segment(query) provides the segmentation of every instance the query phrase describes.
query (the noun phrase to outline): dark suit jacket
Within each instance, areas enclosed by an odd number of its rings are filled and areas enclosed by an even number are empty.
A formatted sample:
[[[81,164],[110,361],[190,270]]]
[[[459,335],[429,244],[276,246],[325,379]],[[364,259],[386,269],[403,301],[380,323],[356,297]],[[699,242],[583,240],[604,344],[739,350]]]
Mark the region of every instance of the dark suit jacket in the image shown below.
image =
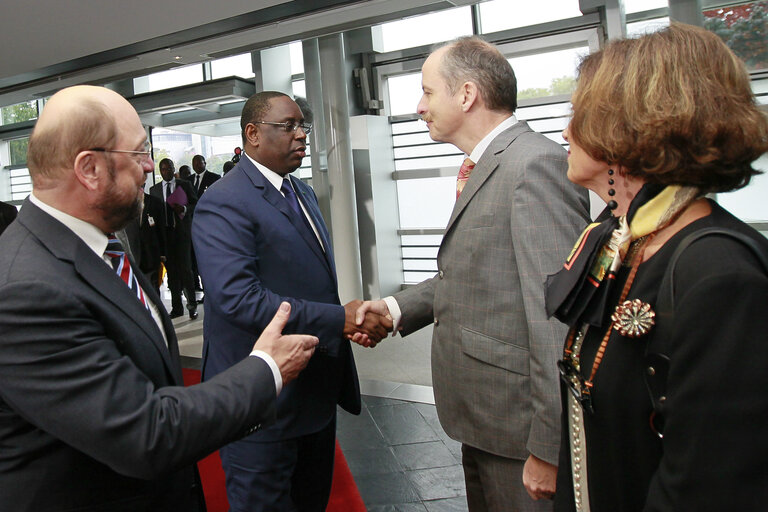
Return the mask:
[[[187,209],[183,218],[181,218],[173,211],[173,216],[175,221],[173,226],[166,226],[172,234],[173,240],[178,242],[191,241],[191,232],[192,218],[195,206],[198,200],[198,196],[190,182],[182,179],[175,179],[176,186],[182,188],[186,194],[188,199]],[[163,213],[165,208],[163,196],[164,192],[165,182],[161,181],[150,188],[150,195],[158,198],[163,206]],[[170,239],[166,242],[171,243]]]
[[[293,185],[320,233],[326,252],[322,251],[316,239],[300,221],[289,214],[290,207],[282,195],[247,158],[243,158],[231,172],[207,191],[197,206],[194,220],[193,239],[200,272],[206,288],[203,359],[203,378],[207,380],[246,357],[251,350],[251,340],[262,331],[283,300],[292,303],[291,317],[284,332],[313,334],[319,338],[319,345],[308,366],[297,379],[284,388],[278,399],[278,420],[275,425],[250,438],[264,441],[294,437],[317,431],[327,425],[335,412],[337,403],[354,414],[360,411],[359,383],[349,342],[342,337],[345,314],[339,300],[331,243],[312,189],[299,180],[292,178]]]
[[[18,211],[15,206],[0,201],[0,235],[6,229],[17,216]]]
[[[207,170],[202,173],[199,185],[196,189],[196,191],[198,198],[202,197],[203,193],[214,183],[222,177],[217,174]],[[190,184],[192,183],[194,189],[195,173],[189,177]]]
[[[201,497],[192,487],[195,481],[193,463],[213,450],[248,433],[249,427],[274,419],[276,399],[273,375],[264,361],[250,357],[213,382],[189,388],[183,388],[177,341],[172,324],[162,305],[158,306],[168,341],[167,347],[153,318],[114,271],[67,228],[27,200],[15,222],[2,237],[9,243],[0,248],[0,465],[0,511],[185,511],[198,509],[192,503]],[[137,273],[142,288],[155,304],[162,304],[143,274]]]

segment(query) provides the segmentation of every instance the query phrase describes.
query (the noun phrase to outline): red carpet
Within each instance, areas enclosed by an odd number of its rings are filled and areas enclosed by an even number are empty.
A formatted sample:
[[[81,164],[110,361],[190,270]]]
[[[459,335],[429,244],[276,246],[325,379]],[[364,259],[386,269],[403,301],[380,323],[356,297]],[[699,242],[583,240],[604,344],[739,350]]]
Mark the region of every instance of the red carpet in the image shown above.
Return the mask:
[[[337,441],[336,446],[334,473],[331,494],[326,512],[365,512],[366,509],[342,452]],[[208,512],[226,512],[228,508],[225,487],[225,478],[218,452],[214,452],[198,463]],[[183,374],[185,385],[193,385],[200,382],[200,371],[183,368]]]

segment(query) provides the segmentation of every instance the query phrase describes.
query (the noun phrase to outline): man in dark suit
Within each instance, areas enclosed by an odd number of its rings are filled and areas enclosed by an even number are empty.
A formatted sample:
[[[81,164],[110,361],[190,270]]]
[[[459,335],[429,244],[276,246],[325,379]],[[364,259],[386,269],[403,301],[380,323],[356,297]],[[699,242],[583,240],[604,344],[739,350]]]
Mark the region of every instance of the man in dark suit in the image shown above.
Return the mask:
[[[166,239],[166,259],[165,264],[168,274],[168,285],[172,298],[171,319],[184,315],[181,297],[182,291],[186,297],[190,320],[198,317],[192,270],[192,247],[191,236],[192,214],[194,206],[197,202],[197,195],[190,182],[180,179],[176,179],[174,175],[174,164],[169,158],[165,158],[158,164],[163,181],[154,185],[150,189],[150,195],[154,196],[163,202]],[[184,204],[176,203],[171,205],[167,199],[173,195],[178,187],[182,190],[186,199]]]
[[[6,229],[17,216],[18,211],[15,206],[0,201],[0,235]]]
[[[161,265],[165,260],[166,248],[165,235],[165,224],[163,204],[158,198],[145,193],[142,212],[138,219],[131,220],[124,230],[132,255],[138,266],[153,286],[159,296],[160,277],[159,279]]]
[[[80,86],[61,90],[48,101],[30,138],[28,163],[34,189],[15,222],[4,234],[0,253],[0,510],[19,512],[87,511],[94,512],[183,512],[205,510],[194,462],[223,444],[241,438],[260,424],[275,420],[276,396],[310,358],[317,340],[310,336],[281,336],[279,332],[290,311],[287,303],[254,347],[254,354],[220,375],[214,382],[183,388],[178,346],[172,323],[153,288],[141,273],[131,274],[133,262],[109,241],[112,233],[124,227],[141,210],[144,176],[154,168],[145,131],[133,107],[115,92],[100,87]]]
[[[194,171],[194,175],[190,176],[189,179],[198,195],[198,199],[201,198],[205,191],[214,183],[222,177],[217,174],[206,170],[206,159],[201,155],[194,155],[192,162],[192,167]],[[192,251],[192,268],[195,287],[196,290],[202,291],[202,284],[200,281],[199,272],[196,255],[193,246]]]
[[[220,450],[226,475],[230,511],[325,511],[330,492],[335,442],[336,404],[357,415],[361,406],[357,375],[351,348],[343,336],[354,332],[354,315],[358,302],[340,306],[332,246],[312,188],[288,174],[299,167],[305,154],[307,133],[311,130],[294,100],[280,92],[261,92],[250,98],[245,104],[241,118],[245,155],[231,172],[207,191],[196,207],[193,236],[207,297],[204,323],[203,380],[208,381],[249,354],[243,333],[261,332],[269,320],[264,313],[283,301],[290,302],[294,312],[287,332],[311,332],[320,338],[318,351],[298,380],[284,388],[278,403],[278,419],[275,425]],[[377,339],[386,334],[377,315],[369,315],[363,327]]]
[[[438,253],[438,275],[382,301],[367,304],[362,308],[391,314],[404,336],[433,323],[432,374],[438,416],[447,434],[462,443],[462,457],[470,512],[520,512],[552,510],[558,459],[560,414],[558,363],[567,327],[554,320],[548,320],[544,306],[544,284],[547,276],[557,271],[588,218],[587,191],[571,184],[566,177],[567,155],[563,148],[516,119],[516,77],[506,58],[492,45],[478,38],[462,38],[433,52],[422,67],[423,96],[416,109],[427,123],[432,140],[451,143],[469,156],[457,178],[457,198]]]

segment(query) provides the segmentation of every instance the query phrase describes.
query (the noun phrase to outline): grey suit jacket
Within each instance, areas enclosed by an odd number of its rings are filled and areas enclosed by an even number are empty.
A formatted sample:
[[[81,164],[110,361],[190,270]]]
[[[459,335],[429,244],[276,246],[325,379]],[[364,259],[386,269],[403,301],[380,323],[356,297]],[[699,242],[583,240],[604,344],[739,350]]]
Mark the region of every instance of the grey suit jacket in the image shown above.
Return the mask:
[[[559,145],[531,130],[525,122],[520,122],[496,136],[477,163],[452,212],[438,255],[438,275],[395,295],[402,314],[403,336],[435,321],[432,345],[432,371],[437,413],[446,432],[455,440],[497,455],[523,460],[531,454],[556,465],[559,445],[560,410],[557,362],[567,329],[555,320],[547,320],[544,305],[544,285],[547,274],[556,273],[588,219],[588,193],[566,180],[566,152]]]
[[[193,463],[222,445],[245,436],[257,423],[275,421],[276,397],[272,372],[262,359],[248,358],[207,384],[183,388],[177,340],[171,322],[156,293],[141,272],[135,273],[147,296],[159,307],[168,342],[167,347],[155,321],[117,274],[65,226],[27,200],[19,214],[18,220],[5,231],[0,252],[0,467],[0,511],[196,511],[189,501],[195,501]]]

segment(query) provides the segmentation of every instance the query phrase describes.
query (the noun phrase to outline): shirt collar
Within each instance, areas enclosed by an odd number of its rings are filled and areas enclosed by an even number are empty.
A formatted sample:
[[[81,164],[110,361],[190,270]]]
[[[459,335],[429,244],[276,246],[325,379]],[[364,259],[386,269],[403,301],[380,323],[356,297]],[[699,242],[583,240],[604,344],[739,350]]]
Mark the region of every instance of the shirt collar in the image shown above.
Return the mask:
[[[472,162],[477,163],[492,141],[502,132],[517,123],[516,115],[512,115],[500,123],[477,144],[470,154],[469,157]]]
[[[244,153],[245,155],[256,167],[273,186],[279,191],[280,191],[284,177],[281,176],[264,165],[258,162],[251,157],[246,153]]]
[[[46,213],[50,215],[68,228],[86,244],[99,258],[103,258],[108,242],[108,238],[100,229],[93,225],[59,210],[45,203],[34,195],[34,191],[30,195],[30,201]]]

